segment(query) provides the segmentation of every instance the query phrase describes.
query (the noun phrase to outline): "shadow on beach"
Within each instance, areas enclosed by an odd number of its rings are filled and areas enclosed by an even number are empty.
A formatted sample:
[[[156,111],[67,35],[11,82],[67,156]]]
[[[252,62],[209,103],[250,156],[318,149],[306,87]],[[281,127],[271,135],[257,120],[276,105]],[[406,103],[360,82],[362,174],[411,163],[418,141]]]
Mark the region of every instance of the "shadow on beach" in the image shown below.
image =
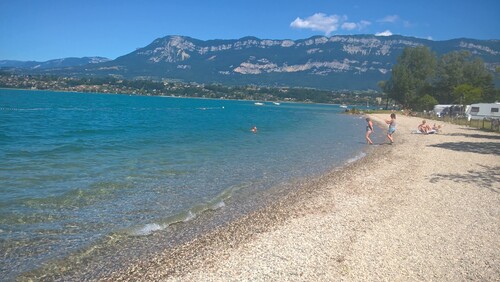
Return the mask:
[[[483,154],[491,154],[500,155],[500,144],[497,142],[448,142],[432,145],[428,145],[431,147],[435,147],[447,149],[457,151],[465,152],[469,152]]]
[[[456,133],[452,133],[450,134],[445,134],[448,136],[463,136],[469,138],[476,138],[487,139],[500,140],[500,135],[494,135],[476,134],[472,134]]]
[[[455,182],[459,184],[462,183],[471,183],[477,186],[483,188],[487,188],[493,192],[500,193],[500,187],[496,184],[500,183],[500,166],[493,166],[491,167],[478,164],[484,170],[469,170],[465,173],[443,174],[435,174],[431,175],[430,180],[431,183],[436,183],[443,180],[450,180]]]

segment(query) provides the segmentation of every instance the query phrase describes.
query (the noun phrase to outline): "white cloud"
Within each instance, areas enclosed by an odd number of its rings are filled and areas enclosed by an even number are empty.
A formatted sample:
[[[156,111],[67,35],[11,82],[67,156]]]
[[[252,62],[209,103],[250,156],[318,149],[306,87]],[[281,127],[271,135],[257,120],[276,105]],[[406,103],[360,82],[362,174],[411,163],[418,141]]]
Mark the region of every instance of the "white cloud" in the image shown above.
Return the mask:
[[[401,18],[397,15],[391,15],[387,16],[379,20],[377,20],[377,22],[384,23],[393,23],[399,20]]]
[[[389,36],[393,35],[391,31],[387,30],[386,31],[380,32],[375,34],[375,36]]]
[[[324,32],[326,36],[330,34],[334,31],[338,30],[340,23],[347,17],[343,16],[334,15],[328,16],[323,13],[317,13],[305,19],[302,19],[298,17],[289,25],[294,28],[305,29],[309,29]]]
[[[345,30],[352,30],[357,28],[359,26],[355,23],[350,22],[346,22],[342,24],[341,28]]]
[[[309,29],[324,32],[327,36],[336,31],[340,28],[344,30],[352,30],[356,29],[361,30],[365,28],[371,24],[371,22],[363,20],[357,23],[353,22],[347,22],[347,16],[343,16],[333,15],[328,16],[323,13],[317,13],[305,19],[298,17],[290,24],[291,27],[301,29]]]
[[[364,20],[363,20],[359,22],[358,25],[358,29],[360,29],[360,30],[365,28],[369,26],[370,24],[371,26],[371,22]]]
[[[341,26],[342,29],[345,30],[352,30],[356,29],[361,30],[365,29],[367,26],[371,25],[371,22],[363,20],[357,23],[351,22],[344,22]]]

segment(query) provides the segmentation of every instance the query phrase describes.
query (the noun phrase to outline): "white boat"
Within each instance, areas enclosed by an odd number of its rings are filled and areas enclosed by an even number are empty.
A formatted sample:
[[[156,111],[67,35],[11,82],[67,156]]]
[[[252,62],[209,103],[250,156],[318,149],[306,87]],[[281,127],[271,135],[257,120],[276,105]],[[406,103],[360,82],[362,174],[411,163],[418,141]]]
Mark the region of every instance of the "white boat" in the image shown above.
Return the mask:
[[[347,105],[343,104],[339,106],[342,108],[347,108]]]
[[[274,105],[280,105],[280,103],[278,102],[273,102]]]
[[[253,103],[257,106],[262,106],[265,104],[260,102],[258,102]]]

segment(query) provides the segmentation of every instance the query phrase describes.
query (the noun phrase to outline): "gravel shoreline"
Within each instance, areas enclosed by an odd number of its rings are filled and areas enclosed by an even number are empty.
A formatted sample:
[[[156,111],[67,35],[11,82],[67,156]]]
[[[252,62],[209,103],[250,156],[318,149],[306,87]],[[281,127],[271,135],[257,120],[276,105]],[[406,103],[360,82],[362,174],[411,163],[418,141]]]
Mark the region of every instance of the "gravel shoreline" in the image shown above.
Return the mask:
[[[174,249],[167,250],[150,260],[141,262],[102,280],[119,281],[359,281],[458,281],[471,280],[500,281],[500,135],[449,124],[445,124],[440,134],[426,135],[410,133],[421,121],[417,118],[398,116],[398,127],[394,145],[381,144],[382,140],[373,140],[378,146],[366,157],[309,183],[270,207],[255,212],[229,225]],[[389,115],[371,115],[377,124],[376,131],[386,130],[383,120]]]

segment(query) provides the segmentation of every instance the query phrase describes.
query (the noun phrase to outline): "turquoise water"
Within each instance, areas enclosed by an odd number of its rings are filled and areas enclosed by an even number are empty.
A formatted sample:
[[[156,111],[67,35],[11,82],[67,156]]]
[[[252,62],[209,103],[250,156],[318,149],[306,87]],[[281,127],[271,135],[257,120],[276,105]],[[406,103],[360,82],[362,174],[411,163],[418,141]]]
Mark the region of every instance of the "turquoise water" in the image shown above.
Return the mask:
[[[40,91],[0,90],[0,248],[2,252],[0,271],[9,280],[57,259],[61,259],[99,242],[111,234],[146,238],[156,232],[169,232],[168,227],[176,222],[187,222],[207,211],[222,211],[228,208],[234,196],[259,193],[295,179],[320,174],[351,159],[361,156],[364,145],[364,120],[359,117],[338,114],[343,110],[337,106],[284,103],[277,105],[267,102],[261,107],[249,101],[238,101],[73,93]],[[258,126],[257,134],[250,131],[251,126]]]

